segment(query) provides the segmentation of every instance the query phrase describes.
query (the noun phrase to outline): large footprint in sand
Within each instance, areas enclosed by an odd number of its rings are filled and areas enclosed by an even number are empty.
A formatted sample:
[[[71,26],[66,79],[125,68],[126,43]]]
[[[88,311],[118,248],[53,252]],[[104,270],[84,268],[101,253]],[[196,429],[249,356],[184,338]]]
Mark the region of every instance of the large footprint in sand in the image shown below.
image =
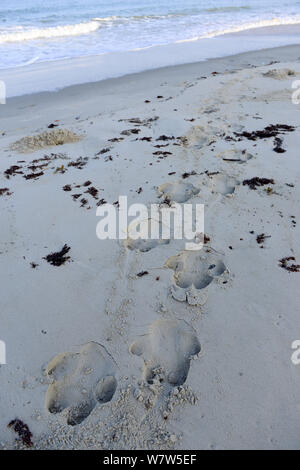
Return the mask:
[[[188,323],[183,320],[158,320],[151,324],[148,334],[139,337],[130,347],[130,352],[135,355],[143,357],[144,363],[144,379],[151,384],[158,370],[161,378],[162,377],[170,384],[176,386],[182,385],[186,381],[190,366],[190,361],[192,357],[200,352],[201,347],[197,337],[196,332]]]
[[[53,378],[53,382],[48,389],[46,399],[46,407],[50,413],[59,413],[68,407],[67,422],[70,425],[76,425],[81,423],[92,411],[97,403],[105,403],[111,400],[115,392],[117,384],[116,380],[114,376],[115,368],[114,362],[104,347],[95,342],[89,342],[83,346],[79,353],[63,353],[55,357],[47,366],[46,372],[49,377]]]
[[[220,194],[224,196],[230,195],[234,193],[236,188],[240,183],[233,177],[228,176],[220,173],[221,174],[217,174],[210,176],[212,192]]]
[[[183,251],[167,260],[165,266],[173,270],[174,272],[171,289],[171,293],[174,299],[183,302],[187,301],[191,305],[199,305],[204,304],[207,298],[207,287],[216,279],[221,278],[225,278],[228,273],[225,265],[221,259],[210,251]]]
[[[188,200],[193,196],[198,194],[200,190],[190,183],[187,183],[179,181],[172,183],[165,183],[158,187],[159,197],[170,202],[184,203]]]
[[[125,240],[125,244],[128,249],[133,250],[139,251],[145,253],[160,245],[165,245],[170,243],[170,239],[168,238],[163,239],[158,236],[155,238],[150,237],[149,234],[151,234],[151,228],[157,223],[157,228],[158,234],[161,234],[163,226],[161,221],[149,218],[136,222],[135,221],[130,224],[127,229],[127,239]],[[145,236],[141,235],[137,239],[136,234],[138,230],[140,234],[145,234]]]

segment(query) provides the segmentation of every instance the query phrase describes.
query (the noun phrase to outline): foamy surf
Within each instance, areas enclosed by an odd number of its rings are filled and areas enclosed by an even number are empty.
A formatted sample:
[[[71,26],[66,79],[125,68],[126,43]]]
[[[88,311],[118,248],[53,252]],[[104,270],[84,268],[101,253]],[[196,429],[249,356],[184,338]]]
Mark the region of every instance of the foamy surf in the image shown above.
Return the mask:
[[[238,33],[249,30],[269,27],[276,26],[296,25],[300,24],[300,15],[292,18],[275,18],[268,20],[260,21],[256,22],[248,23],[235,27],[231,27],[223,29],[211,31],[206,33],[202,35],[187,39],[176,41],[176,43],[195,41],[202,39],[207,39],[229,34]]]
[[[47,39],[88,34],[94,32],[101,27],[99,21],[91,21],[89,22],[71,25],[59,26],[47,28],[39,28],[27,30],[20,31],[11,33],[4,33],[0,34],[0,44],[7,43],[20,42],[41,39]]]

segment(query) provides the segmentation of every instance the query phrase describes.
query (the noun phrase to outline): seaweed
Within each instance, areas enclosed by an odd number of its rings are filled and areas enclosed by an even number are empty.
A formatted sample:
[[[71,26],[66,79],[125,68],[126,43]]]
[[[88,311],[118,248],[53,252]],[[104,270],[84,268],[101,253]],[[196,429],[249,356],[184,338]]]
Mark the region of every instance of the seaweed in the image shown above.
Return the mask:
[[[100,206],[105,204],[108,202],[103,198],[101,199],[97,202],[97,206]]]
[[[54,266],[60,266],[70,259],[70,256],[66,256],[66,255],[70,250],[71,249],[66,243],[59,252],[55,252],[51,253],[43,258],[44,259],[49,263]]]
[[[194,171],[190,171],[192,172],[186,172],[182,174],[182,178],[185,179],[189,177],[198,174]]]
[[[17,174],[23,174],[22,170],[21,172],[22,167],[17,165],[12,165],[11,167],[4,171],[4,174],[8,180],[10,177],[11,176],[15,176]]]
[[[110,148],[105,148],[101,150],[97,153],[94,155],[101,155],[109,152],[110,150]]]
[[[265,240],[267,238],[271,238],[271,236],[270,235],[266,235],[263,233],[259,235],[257,235],[256,240],[258,244],[262,244]]]
[[[248,185],[250,189],[255,190],[256,190],[256,187],[265,186],[263,185],[271,184],[275,184],[274,180],[272,179],[256,177],[251,178],[253,179],[247,179],[243,181],[243,186]]]
[[[295,257],[293,256],[289,256],[291,257],[286,257],[279,260],[279,266],[286,270],[290,272],[300,272],[300,265],[293,264],[287,264],[291,261],[296,261]]]
[[[11,428],[18,434],[22,441],[22,443],[28,447],[32,447],[33,446],[32,437],[33,436],[27,424],[26,424],[22,421],[19,419],[14,419],[8,424],[8,428]]]
[[[22,176],[27,180],[38,178],[43,175],[44,175],[44,172],[42,171],[38,173],[33,173],[26,175]]]
[[[89,187],[87,191],[84,192],[90,194],[93,198],[98,199],[98,195],[99,191],[94,187],[93,186]]]
[[[137,277],[142,277],[149,274],[149,272],[147,271],[142,271],[138,273],[137,272]]]
[[[273,149],[274,152],[279,153],[285,153],[286,151],[283,147],[282,149],[283,140],[281,138],[277,137],[274,140],[275,147]]]
[[[164,141],[171,140],[175,140],[175,137],[174,136],[170,136],[163,135],[159,136],[156,140],[157,141]]]
[[[0,188],[0,196],[4,196],[2,195],[8,196],[12,194],[12,192],[9,192],[9,188]]]

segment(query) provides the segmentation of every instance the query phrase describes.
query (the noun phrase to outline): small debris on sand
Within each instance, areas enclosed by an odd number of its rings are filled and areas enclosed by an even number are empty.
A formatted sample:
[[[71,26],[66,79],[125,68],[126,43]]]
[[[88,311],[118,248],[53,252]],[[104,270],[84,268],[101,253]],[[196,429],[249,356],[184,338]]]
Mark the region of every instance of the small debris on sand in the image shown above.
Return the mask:
[[[132,134],[139,134],[141,131],[141,129],[136,129],[135,128],[131,129],[125,130],[121,132],[121,135],[125,135],[128,136]]]
[[[163,135],[159,136],[156,140],[157,141],[162,141],[175,140],[175,137],[174,136],[170,136]]]
[[[186,172],[182,174],[182,178],[185,179],[189,177],[198,174],[194,171],[190,171],[192,172]]]
[[[116,143],[121,141],[125,139],[123,138],[111,138],[113,139],[108,139],[109,142]]]
[[[0,188],[0,196],[8,196],[12,194],[12,192],[9,192],[9,188]]]
[[[282,149],[283,140],[281,138],[277,137],[274,140],[275,147],[273,149],[274,152],[279,153],[285,153],[286,151],[283,147]]]
[[[97,206],[100,206],[105,204],[108,202],[103,198],[101,199],[97,202]]]
[[[97,153],[94,155],[101,155],[106,153],[110,151],[110,148],[105,148],[101,150]]]
[[[84,192],[90,194],[93,198],[98,199],[98,195],[99,191],[94,187],[93,186],[89,187],[87,191]]]
[[[70,259],[70,256],[64,256],[70,251],[70,247],[65,244],[61,250],[61,251],[52,253],[43,258],[44,259],[49,263],[54,266],[60,266]]]
[[[23,174],[23,172],[18,170],[21,170],[22,168],[21,166],[13,165],[11,167],[4,171],[4,174],[8,180],[10,177],[11,176],[15,176],[17,174]]]
[[[137,272],[137,277],[142,277],[149,274],[149,272],[147,271],[142,271],[138,273]]]
[[[27,424],[26,424],[22,421],[20,419],[16,419],[11,421],[8,425],[8,428],[12,428],[19,436],[22,441],[22,443],[28,447],[32,447],[33,445],[32,438],[32,434]]]
[[[68,164],[68,167],[75,167],[81,170],[87,164],[88,158],[89,157],[82,158],[84,157],[80,157],[73,161]]]
[[[38,178],[43,175],[44,175],[44,172],[40,171],[42,172],[37,173],[33,173],[26,175],[22,176],[27,180],[34,179]]]
[[[256,240],[258,244],[262,244],[265,240],[267,238],[271,238],[271,236],[270,235],[266,235],[263,233],[259,235],[257,235]]]

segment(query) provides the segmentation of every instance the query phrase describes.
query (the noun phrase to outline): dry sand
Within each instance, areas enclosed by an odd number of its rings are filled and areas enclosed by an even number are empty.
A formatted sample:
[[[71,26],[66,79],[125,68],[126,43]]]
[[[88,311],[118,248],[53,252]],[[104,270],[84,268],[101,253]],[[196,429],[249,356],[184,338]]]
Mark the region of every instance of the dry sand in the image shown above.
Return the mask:
[[[291,362],[291,343],[300,337],[300,297],[298,268],[284,269],[300,263],[299,236],[300,199],[299,128],[300,105],[292,104],[292,82],[300,76],[299,46],[256,52],[194,64],[162,69],[48,93],[13,98],[1,107],[1,135],[1,249],[0,339],[7,344],[7,364],[0,366],[0,441],[4,449],[25,447],[8,423],[20,418],[29,428],[34,449],[169,449],[300,449],[300,369]],[[127,195],[130,203],[156,204],[166,194],[170,201],[204,203],[206,244],[200,252],[186,252],[183,240],[169,240],[165,243],[132,240],[100,241],[96,236],[96,204],[115,203],[120,195]],[[296,129],[279,127],[271,137],[259,138],[254,132],[276,124],[292,126]],[[60,256],[46,256],[64,249]],[[160,141],[162,135],[176,138]],[[279,263],[284,258],[296,258]]]

